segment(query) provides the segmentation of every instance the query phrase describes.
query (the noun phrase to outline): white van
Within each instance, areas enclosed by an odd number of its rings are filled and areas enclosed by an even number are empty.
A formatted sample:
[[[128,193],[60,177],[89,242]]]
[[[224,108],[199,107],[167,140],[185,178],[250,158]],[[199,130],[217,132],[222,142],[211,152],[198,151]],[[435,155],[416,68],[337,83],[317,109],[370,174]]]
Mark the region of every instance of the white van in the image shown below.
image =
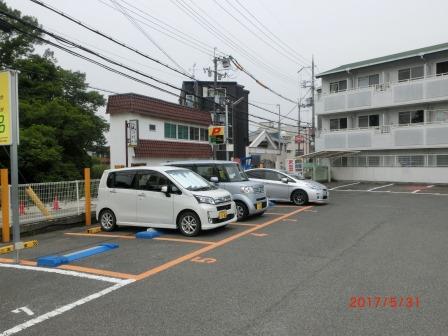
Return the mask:
[[[104,231],[111,231],[117,226],[136,226],[160,228],[178,228],[185,236],[195,236],[202,230],[208,230],[226,225],[237,220],[235,204],[232,200],[231,194],[227,191],[216,187],[197,174],[187,169],[175,167],[136,167],[130,168],[106,170],[103,174],[99,186],[97,208],[97,219]]]

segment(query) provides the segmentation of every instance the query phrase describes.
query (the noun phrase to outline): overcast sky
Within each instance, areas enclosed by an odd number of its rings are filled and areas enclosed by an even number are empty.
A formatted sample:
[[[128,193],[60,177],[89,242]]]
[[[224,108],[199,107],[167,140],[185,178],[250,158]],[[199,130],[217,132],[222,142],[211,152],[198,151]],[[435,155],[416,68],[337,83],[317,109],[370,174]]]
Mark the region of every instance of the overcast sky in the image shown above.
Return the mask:
[[[212,65],[213,47],[217,47],[218,52],[231,55],[258,79],[286,97],[296,100],[299,94],[297,70],[310,65],[311,55],[314,55],[318,73],[343,64],[416,48],[447,42],[448,23],[445,16],[448,11],[448,1],[444,0],[335,0],[313,1],[289,0],[125,0],[114,0],[124,7],[129,15],[133,16],[144,33],[136,28],[115,6],[110,0],[45,0],[46,3],[166,63],[176,67],[172,60],[191,73],[195,67],[195,76],[200,80],[209,80],[203,69]],[[7,0],[7,5],[20,10],[23,14],[35,16],[45,28],[61,34],[146,73],[180,87],[184,77],[175,73],[106,40],[27,0]],[[55,55],[62,67],[86,72],[89,85],[121,93],[134,92],[176,102],[176,98],[106,71],[94,65],[56,50]],[[281,113],[297,119],[297,111],[292,103],[284,100],[259,86],[243,72],[229,71],[230,78],[245,86],[250,92],[249,101],[276,112],[276,104],[281,104]],[[184,12],[192,13],[212,23],[213,27],[201,25]],[[176,29],[177,39],[197,44],[195,46],[187,45],[166,35],[168,29]],[[275,115],[250,107],[251,114],[275,119]],[[301,80],[310,79],[310,72],[304,69]],[[310,120],[310,113],[304,111],[302,119]],[[222,37],[207,30],[218,29]],[[295,124],[290,119],[284,122]],[[301,95],[305,94],[305,89],[301,89]]]

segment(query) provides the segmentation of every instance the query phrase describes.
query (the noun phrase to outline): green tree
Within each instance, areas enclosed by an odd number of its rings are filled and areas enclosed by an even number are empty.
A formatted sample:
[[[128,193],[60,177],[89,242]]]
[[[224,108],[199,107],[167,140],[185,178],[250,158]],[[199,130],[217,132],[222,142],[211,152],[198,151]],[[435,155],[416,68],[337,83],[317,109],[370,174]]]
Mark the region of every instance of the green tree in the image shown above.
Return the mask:
[[[19,81],[20,142],[19,151],[19,167],[22,179],[35,182],[64,180],[82,178],[82,168],[91,166],[92,162],[87,152],[105,144],[104,132],[108,130],[108,124],[104,119],[95,114],[96,110],[105,104],[104,96],[95,91],[88,91],[85,74],[64,69],[58,66],[53,54],[50,50],[46,50],[43,55],[35,54],[33,46],[40,40],[26,36],[22,36],[14,31],[14,27],[8,27],[7,23],[18,25],[13,20],[7,19],[0,14],[0,18],[4,22],[3,26],[6,31],[0,32],[0,64],[4,67],[20,70]],[[30,17],[22,17],[20,12],[9,8],[0,0],[0,11],[7,11],[37,26],[37,20]],[[2,163],[9,162],[4,153],[0,152],[0,159]],[[20,27],[37,36],[33,29]]]

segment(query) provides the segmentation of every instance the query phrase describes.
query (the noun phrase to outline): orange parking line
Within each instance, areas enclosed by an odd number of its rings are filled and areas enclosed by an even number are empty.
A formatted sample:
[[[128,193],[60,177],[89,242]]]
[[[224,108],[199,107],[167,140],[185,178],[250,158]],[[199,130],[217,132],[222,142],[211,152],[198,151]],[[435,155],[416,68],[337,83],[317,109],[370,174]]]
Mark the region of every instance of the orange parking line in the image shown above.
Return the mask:
[[[258,224],[252,224],[244,223],[240,223],[234,222],[236,223],[229,223],[232,225],[242,226],[246,226],[253,227],[258,226]]]
[[[109,276],[112,277],[126,279],[135,279],[136,275],[124,273],[105,270],[101,269],[91,268],[73,265],[62,265],[56,268],[67,270],[75,271],[94,274],[97,275]]]
[[[34,266],[38,265],[37,264],[37,262],[29,260],[27,260],[23,259],[19,261],[21,265]],[[5,258],[0,258],[0,262],[5,263],[15,263],[15,259]]]
[[[107,237],[114,238],[131,239],[135,239],[135,236],[126,235],[100,234],[81,233],[64,233],[65,235],[78,236],[97,237]]]
[[[291,212],[279,217],[259,225],[246,230],[224,239],[212,245],[207,246],[170,261],[157,267],[148,270],[140,274],[135,277],[136,280],[141,280],[164,271],[177,265],[189,260],[202,254],[208,252],[217,248],[225,245],[237,239],[249,234],[262,228],[266,227],[289,217],[312,207],[313,206],[309,206]]]
[[[167,241],[179,242],[190,243],[201,244],[210,245],[215,244],[215,242],[198,240],[182,239],[176,238],[172,238],[156,237],[158,238],[153,238],[154,240]]]

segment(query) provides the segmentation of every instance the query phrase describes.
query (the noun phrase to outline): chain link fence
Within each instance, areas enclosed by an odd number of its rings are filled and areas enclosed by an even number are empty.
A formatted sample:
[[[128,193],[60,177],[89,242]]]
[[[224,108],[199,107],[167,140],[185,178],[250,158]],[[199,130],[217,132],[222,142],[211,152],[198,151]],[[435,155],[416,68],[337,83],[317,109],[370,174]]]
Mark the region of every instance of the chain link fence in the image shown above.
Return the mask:
[[[72,216],[79,215],[85,212],[85,180],[78,180],[74,181],[54,182],[41,183],[19,184],[19,218],[20,224],[30,223],[43,221]],[[91,194],[92,212],[96,211],[95,210],[98,193],[99,179],[92,179],[90,187]]]

